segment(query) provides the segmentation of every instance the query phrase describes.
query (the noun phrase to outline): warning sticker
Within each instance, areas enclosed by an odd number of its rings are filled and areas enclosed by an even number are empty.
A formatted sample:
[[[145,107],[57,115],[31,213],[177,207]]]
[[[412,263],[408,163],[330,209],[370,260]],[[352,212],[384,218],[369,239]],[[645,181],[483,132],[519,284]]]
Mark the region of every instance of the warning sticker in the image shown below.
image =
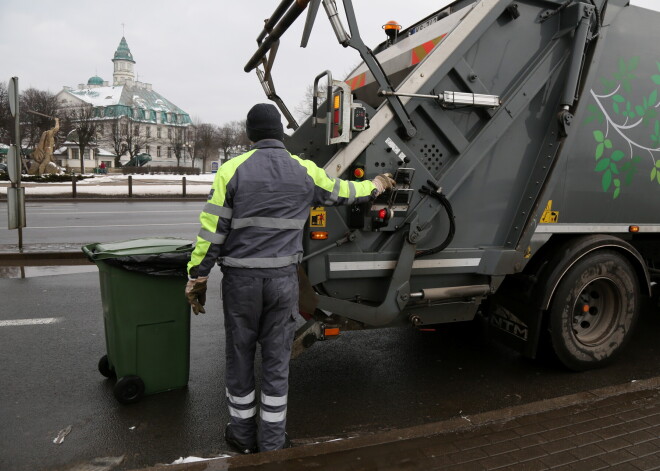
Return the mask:
[[[559,216],[559,211],[552,211],[552,200],[549,200],[540,220],[541,223],[557,223]]]
[[[326,210],[322,207],[316,207],[311,209],[310,216],[310,227],[326,227]]]

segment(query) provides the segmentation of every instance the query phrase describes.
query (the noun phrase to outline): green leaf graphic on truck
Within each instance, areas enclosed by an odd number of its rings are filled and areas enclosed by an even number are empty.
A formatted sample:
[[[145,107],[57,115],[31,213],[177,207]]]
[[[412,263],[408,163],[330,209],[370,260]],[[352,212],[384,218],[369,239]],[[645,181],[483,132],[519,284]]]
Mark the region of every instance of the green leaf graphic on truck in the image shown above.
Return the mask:
[[[660,105],[657,86],[660,86],[660,62],[656,63],[658,74],[651,75],[650,80],[655,86],[650,92],[637,93],[633,94],[633,89],[640,90],[648,82],[640,83],[635,72],[639,63],[639,57],[633,57],[629,60],[619,59],[617,71],[610,77],[600,78],[604,91],[598,95],[593,89],[589,91],[596,102],[587,106],[588,115],[584,123],[596,123],[599,127],[592,133],[595,141],[594,156],[596,161],[594,171],[600,175],[602,191],[611,192],[613,200],[620,196],[622,188],[631,184],[635,175],[644,161],[649,163],[651,181],[660,186],[660,120],[658,116]]]

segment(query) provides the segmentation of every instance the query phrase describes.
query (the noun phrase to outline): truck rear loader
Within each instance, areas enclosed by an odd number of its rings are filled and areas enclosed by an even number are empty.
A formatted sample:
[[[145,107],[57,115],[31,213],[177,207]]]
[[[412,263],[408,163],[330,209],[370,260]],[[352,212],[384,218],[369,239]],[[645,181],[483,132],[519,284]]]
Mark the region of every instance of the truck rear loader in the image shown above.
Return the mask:
[[[341,330],[409,325],[419,328],[484,317],[497,335],[530,358],[548,347],[569,369],[582,370],[601,366],[613,360],[629,340],[639,314],[641,296],[651,294],[652,278],[660,272],[660,27],[660,13],[629,5],[628,0],[459,0],[404,29],[393,23],[386,24],[387,40],[371,50],[362,41],[351,0],[343,0],[343,20],[334,0],[282,0],[258,36],[258,49],[245,67],[246,73],[255,69],[268,97],[279,106],[294,132],[285,140],[288,150],[325,168],[329,176],[355,181],[390,172],[397,182],[396,188],[366,205],[312,208],[304,236],[305,251],[301,273],[301,311],[309,320],[299,331],[296,346],[300,350]],[[363,61],[345,80],[337,80],[330,71],[320,71],[314,82],[313,114],[299,126],[275,91],[272,68],[281,35],[306,10],[302,47],[306,45],[321,4],[340,45],[357,50]],[[336,185],[335,191],[351,191],[350,186]]]

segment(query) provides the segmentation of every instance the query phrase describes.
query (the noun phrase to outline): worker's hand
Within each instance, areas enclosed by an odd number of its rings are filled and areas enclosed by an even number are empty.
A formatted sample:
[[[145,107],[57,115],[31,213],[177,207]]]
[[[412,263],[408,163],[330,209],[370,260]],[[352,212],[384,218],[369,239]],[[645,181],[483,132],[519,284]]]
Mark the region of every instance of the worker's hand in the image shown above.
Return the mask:
[[[396,185],[395,181],[390,173],[387,173],[376,176],[372,181],[372,182],[376,188],[377,192],[377,196],[383,193],[384,191],[393,189]]]
[[[208,277],[206,276],[189,280],[185,289],[185,293],[187,300],[192,307],[192,309],[195,315],[199,313],[205,313],[204,307],[206,300],[207,283]]]

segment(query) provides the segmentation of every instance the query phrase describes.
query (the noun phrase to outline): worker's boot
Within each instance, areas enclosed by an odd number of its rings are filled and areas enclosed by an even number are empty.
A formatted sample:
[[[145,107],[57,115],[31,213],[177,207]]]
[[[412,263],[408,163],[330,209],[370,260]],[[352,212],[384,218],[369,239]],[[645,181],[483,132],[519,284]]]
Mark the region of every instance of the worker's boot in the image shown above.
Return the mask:
[[[249,447],[239,442],[234,436],[231,430],[230,424],[227,424],[225,431],[225,440],[230,447],[239,453],[244,454],[252,454],[258,452],[257,446]]]

